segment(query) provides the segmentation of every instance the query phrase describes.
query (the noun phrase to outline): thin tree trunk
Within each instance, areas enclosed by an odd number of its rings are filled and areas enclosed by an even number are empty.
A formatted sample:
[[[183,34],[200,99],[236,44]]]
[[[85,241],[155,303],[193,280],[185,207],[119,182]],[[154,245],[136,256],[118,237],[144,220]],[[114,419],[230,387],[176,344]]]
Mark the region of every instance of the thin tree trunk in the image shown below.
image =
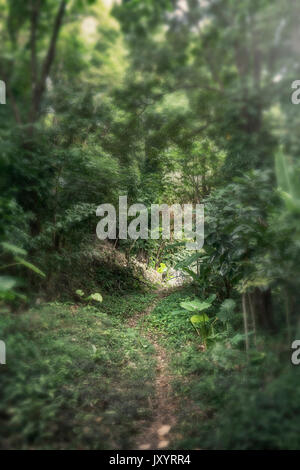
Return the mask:
[[[247,356],[248,356],[249,345],[248,328],[247,310],[246,303],[246,295],[244,292],[242,295],[242,299],[243,317],[244,324],[245,340],[245,344]]]
[[[255,312],[250,293],[248,293],[248,298],[250,309],[252,323],[254,335],[254,344],[256,347],[257,342],[256,329],[256,325]]]
[[[200,274],[201,265],[199,257],[197,260],[197,275],[199,278]]]
[[[290,311],[289,300],[288,295],[286,290],[285,295],[285,311],[287,328],[288,340],[289,343],[291,343],[291,334],[290,317]]]

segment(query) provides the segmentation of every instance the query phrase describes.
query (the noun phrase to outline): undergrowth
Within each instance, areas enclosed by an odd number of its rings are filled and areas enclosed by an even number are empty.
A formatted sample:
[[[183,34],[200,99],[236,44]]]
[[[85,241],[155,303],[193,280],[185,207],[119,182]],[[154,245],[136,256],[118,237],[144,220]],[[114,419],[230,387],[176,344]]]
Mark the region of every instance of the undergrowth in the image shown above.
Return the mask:
[[[102,311],[90,306],[82,306],[54,303],[35,308],[21,315],[2,314],[0,318],[0,337],[6,338],[7,356],[7,365],[1,366],[0,409],[0,447],[8,449],[125,449],[130,447],[131,440],[141,419],[149,418],[148,398],[153,392],[153,376],[155,368],[151,345],[144,340],[142,345],[136,331],[126,327],[120,316],[113,315],[127,309],[133,313],[143,308],[145,300],[127,297],[122,300],[104,303]]]
[[[177,441],[173,443],[173,448],[184,449],[297,449],[300,445],[300,439],[298,431],[298,418],[300,410],[300,400],[298,390],[300,382],[300,370],[290,364],[290,352],[286,348],[286,338],[268,338],[258,335],[256,348],[251,348],[247,359],[243,342],[232,346],[231,337],[239,331],[234,328],[210,344],[206,350],[201,347],[201,343],[189,319],[189,315],[178,311],[178,306],[181,301],[196,297],[190,288],[172,294],[161,301],[146,320],[147,325],[163,342],[164,346],[169,349],[172,373],[175,377],[173,388],[180,402],[179,411],[177,418]]]

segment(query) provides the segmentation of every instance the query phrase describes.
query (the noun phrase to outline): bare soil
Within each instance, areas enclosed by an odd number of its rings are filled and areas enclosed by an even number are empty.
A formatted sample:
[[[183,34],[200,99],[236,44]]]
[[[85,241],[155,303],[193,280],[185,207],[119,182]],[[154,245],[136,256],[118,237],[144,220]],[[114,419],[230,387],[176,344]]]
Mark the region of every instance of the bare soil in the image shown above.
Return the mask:
[[[129,327],[140,329],[140,335],[153,344],[156,352],[156,369],[155,392],[154,400],[149,398],[149,404],[152,411],[152,418],[150,422],[143,422],[138,434],[135,440],[133,448],[142,450],[155,449],[165,449],[169,448],[170,442],[174,437],[174,427],[176,423],[176,415],[177,401],[172,392],[171,382],[173,377],[169,369],[169,358],[166,350],[159,343],[157,336],[143,327],[143,318],[150,314],[161,299],[169,295],[175,289],[163,289],[157,292],[157,298],[143,313],[133,316],[128,322]]]

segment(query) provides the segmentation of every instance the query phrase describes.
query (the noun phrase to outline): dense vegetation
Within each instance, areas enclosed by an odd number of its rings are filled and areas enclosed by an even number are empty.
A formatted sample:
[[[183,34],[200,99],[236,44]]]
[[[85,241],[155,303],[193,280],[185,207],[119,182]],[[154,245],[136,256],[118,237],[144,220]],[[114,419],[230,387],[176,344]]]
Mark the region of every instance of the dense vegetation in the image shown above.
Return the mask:
[[[300,449],[297,419],[300,409],[298,368],[291,364],[291,343],[299,337],[300,173],[298,127],[300,116],[297,106],[291,103],[291,83],[300,77],[300,63],[298,55],[300,5],[282,0],[124,0],[119,2],[95,0],[0,0],[0,79],[6,83],[6,105],[0,105],[0,215],[0,339],[6,343],[7,364],[0,366],[0,448],[42,448],[127,449],[136,446],[136,437],[153,418],[154,383],[159,356],[155,344],[166,350],[176,419],[165,447],[191,449]],[[202,250],[188,251],[184,242],[173,239],[119,239],[103,241],[96,238],[96,207],[106,202],[118,207],[119,196],[127,195],[129,204],[205,204],[205,242]],[[168,291],[173,276],[179,273],[182,286]],[[156,295],[163,287],[165,296]]]

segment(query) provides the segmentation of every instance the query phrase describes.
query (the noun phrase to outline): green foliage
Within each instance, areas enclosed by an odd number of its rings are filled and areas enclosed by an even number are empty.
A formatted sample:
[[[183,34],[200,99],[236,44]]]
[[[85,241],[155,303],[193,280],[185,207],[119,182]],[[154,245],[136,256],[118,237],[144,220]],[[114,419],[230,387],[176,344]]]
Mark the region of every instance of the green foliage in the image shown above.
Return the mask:
[[[163,263],[160,263],[160,265],[158,269],[157,268],[157,272],[161,273],[161,274],[165,272],[167,270],[167,266]]]
[[[202,341],[205,348],[207,345],[207,341],[209,337],[212,332],[209,327],[209,317],[205,314],[204,313],[200,315],[193,315],[190,319],[191,322],[194,327],[201,338]]]
[[[2,250],[1,257],[2,263],[6,263],[1,265],[0,266],[0,270],[8,270],[12,268],[16,269],[16,267],[23,266],[27,269],[37,274],[41,277],[45,277],[45,273],[38,268],[38,267],[24,259],[27,254],[26,250],[10,243],[2,242],[1,245]],[[5,275],[0,275],[0,306],[4,301],[8,302],[16,300],[26,300],[26,296],[16,291],[14,288],[21,284],[19,279],[16,277]]]
[[[87,297],[87,300],[93,300],[97,302],[100,302],[100,304],[103,300],[102,295],[98,293],[94,293]]]
[[[200,314],[202,315],[193,315],[190,319],[191,323],[195,326],[195,325],[205,323],[209,321],[209,317],[205,314]]]
[[[225,324],[231,321],[234,317],[234,311],[236,306],[236,302],[232,299],[227,299],[223,301],[217,314],[218,319],[222,321]]]
[[[284,334],[290,338],[298,321],[299,290],[300,220],[298,108],[290,105],[290,84],[300,72],[297,44],[300,8],[298,2],[239,0],[198,1],[138,0],[116,2],[110,14],[102,0],[44,1],[0,0],[1,18],[0,79],[7,83],[7,104],[0,107],[0,244],[0,307],[20,310],[25,303],[57,299],[77,302],[81,305],[51,304],[17,317],[4,315],[0,320],[16,355],[3,376],[0,391],[0,430],[2,446],[32,448],[89,448],[129,446],[134,421],[145,415],[146,390],[139,384],[152,380],[150,355],[146,357],[134,332],[124,326],[124,319],[145,308],[153,297],[147,291],[153,287],[134,262],[138,259],[167,277],[170,266],[186,272],[193,281],[193,286],[162,300],[144,324],[161,335],[172,353],[178,352],[178,368],[191,382],[178,384],[180,393],[191,405],[191,421],[181,418],[187,428],[182,445],[188,448],[299,448],[296,426],[299,402],[289,382],[296,387],[296,380],[276,357],[283,350]],[[128,203],[165,204],[205,203],[205,243],[202,249],[191,254],[184,248],[185,240],[135,240],[95,241],[96,209],[100,203],[111,203],[117,208],[119,195],[127,195]],[[242,345],[251,334],[253,338],[246,358]],[[272,354],[267,349],[270,333],[275,333]],[[243,307],[245,331],[241,329]],[[280,437],[280,422],[286,435]]]
[[[151,314],[151,316],[147,316],[143,321],[146,326],[160,333],[164,338],[166,347],[174,346],[180,348],[188,341],[195,337],[195,331],[189,319],[191,315],[186,315],[184,309],[178,309],[178,306],[181,302],[189,300],[192,294],[191,290],[187,289],[186,290],[173,293],[160,301]]]
[[[0,422],[1,448],[36,449],[110,449],[114,448],[125,449],[129,447],[137,423],[149,416],[147,397],[151,397],[154,365],[152,358],[139,343],[138,333],[124,326],[124,322],[100,312],[93,307],[76,307],[53,302],[38,309],[34,309],[21,316],[1,315],[0,322],[1,337],[6,339],[7,350],[11,352],[5,368],[1,370],[0,411]],[[126,305],[131,306],[128,298]]]
[[[213,331],[212,323],[206,313],[198,314],[191,316],[190,320],[192,324],[201,338],[203,344],[206,348],[208,338],[210,337]],[[202,312],[210,308],[215,296],[213,296],[207,301],[202,302],[198,299],[191,301],[185,302],[181,302],[180,305],[183,309],[192,312]]]
[[[155,297],[155,295],[151,293],[134,293],[128,294],[123,295],[105,296],[103,302],[102,307],[108,314],[112,314],[118,317],[122,320],[130,317],[136,313],[141,312],[146,309],[149,304]]]
[[[211,303],[207,302],[202,302],[198,299],[195,299],[195,300],[187,302],[181,302],[180,305],[183,309],[193,312],[197,311],[202,312],[200,311],[206,310],[211,307]]]
[[[12,254],[13,255],[19,255],[26,256],[27,252],[23,249],[19,247],[6,242],[2,242],[1,245],[3,250]]]
[[[17,283],[16,279],[10,276],[0,276],[0,300],[5,300],[7,301],[15,299],[15,298],[17,294],[16,293],[13,289],[16,285]]]
[[[275,166],[279,192],[286,206],[287,210],[295,214],[299,214],[300,206],[300,194],[298,181],[299,175],[299,171],[295,165],[288,164],[288,161],[282,150],[277,152],[275,156]]]
[[[31,263],[30,263],[24,259],[17,256],[15,258],[16,264],[18,264],[22,265],[38,274],[42,277],[45,277],[45,273],[44,273],[38,268]]]
[[[299,375],[296,369],[285,365],[278,376],[279,365],[278,358],[274,350],[251,354],[250,359],[251,364],[247,369],[241,353],[220,343],[200,356],[191,351],[187,351],[186,356],[182,355],[182,363],[177,359],[174,366],[186,372],[191,380],[188,392],[177,380],[176,389],[182,393],[186,398],[190,398],[200,408],[191,412],[189,422],[182,420],[181,432],[186,436],[176,445],[180,448],[194,448],[199,446],[203,449],[257,449],[261,450],[290,449],[299,449],[299,437],[296,431],[297,414],[299,407],[299,399],[296,392],[299,381]]]
[[[94,293],[89,295],[86,298],[84,293],[81,289],[77,289],[75,293],[84,300],[90,302],[88,301],[92,301],[90,300],[100,303],[102,303],[103,299],[102,295],[99,293]]]
[[[81,289],[77,289],[79,290],[76,290],[75,294],[76,292],[76,296],[77,295],[81,297],[85,296],[84,295],[84,293]]]
[[[271,251],[274,247],[272,243],[275,238],[267,223],[268,212],[274,210],[276,197],[271,185],[270,176],[268,172],[253,171],[241,177],[235,178],[233,182],[225,187],[212,192],[205,202],[206,213],[205,218],[205,244],[202,250],[197,253],[183,260],[176,266],[192,274],[202,296],[206,296],[209,288],[214,290],[222,300],[231,296],[233,291],[242,279],[253,274],[254,279],[258,276],[258,266],[265,259],[267,250]],[[197,263],[199,267],[199,275],[195,274]],[[258,193],[256,187],[260,188]]]
[[[248,359],[240,346],[244,343],[244,336],[235,329],[229,332],[229,336],[219,335],[209,348],[200,350],[196,336],[187,333],[188,325],[183,322],[182,312],[174,312],[175,305],[191,297],[191,291],[188,290],[174,293],[159,302],[152,314],[147,320],[147,325],[154,331],[164,332],[164,342],[172,358],[172,372],[176,376],[173,384],[177,397],[181,402],[178,408],[176,431],[181,437],[172,444],[176,449],[298,449],[300,444],[297,429],[297,415],[300,404],[297,389],[299,382],[299,374],[295,367],[289,365],[290,359],[290,350],[286,348],[286,342],[284,337],[274,339],[258,337],[258,349],[250,350]],[[218,307],[220,312],[232,315],[235,308],[234,299],[227,299]],[[196,317],[202,323],[203,314]]]

